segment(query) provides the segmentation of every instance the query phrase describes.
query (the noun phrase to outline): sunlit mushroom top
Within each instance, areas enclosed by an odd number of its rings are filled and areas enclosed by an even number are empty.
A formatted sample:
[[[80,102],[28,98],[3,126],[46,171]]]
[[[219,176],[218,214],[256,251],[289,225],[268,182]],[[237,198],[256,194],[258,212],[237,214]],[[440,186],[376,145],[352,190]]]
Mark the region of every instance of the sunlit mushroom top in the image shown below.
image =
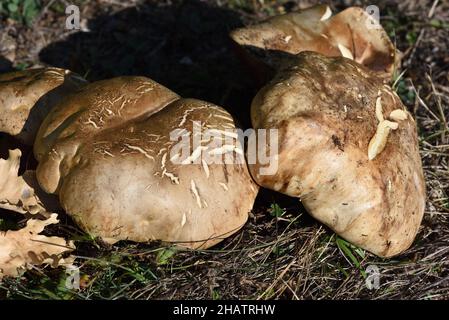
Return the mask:
[[[296,54],[303,51],[314,51],[329,56],[342,56],[356,61],[372,70],[382,73],[385,77],[390,77],[400,61],[400,55],[384,30],[366,11],[358,7],[351,7],[333,16],[329,7],[325,5],[319,5],[303,10],[273,17],[262,23],[235,30],[231,34],[232,39],[237,43],[257,56],[261,56],[263,61],[276,68],[280,61],[286,57],[279,53]]]
[[[42,121],[57,101],[67,94],[82,86],[86,81],[77,75],[67,70],[56,68],[39,68],[8,73],[0,75],[0,132],[4,132],[16,137],[24,143],[29,145],[33,144],[36,133]]]

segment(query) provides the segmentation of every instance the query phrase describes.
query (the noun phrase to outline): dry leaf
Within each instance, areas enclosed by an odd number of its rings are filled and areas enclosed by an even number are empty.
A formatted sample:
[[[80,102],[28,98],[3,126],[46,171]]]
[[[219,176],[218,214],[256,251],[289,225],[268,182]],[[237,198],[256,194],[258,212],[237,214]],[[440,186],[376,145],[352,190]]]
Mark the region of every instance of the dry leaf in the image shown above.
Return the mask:
[[[50,237],[38,234],[48,225],[58,223],[57,214],[51,214],[46,209],[55,209],[59,208],[59,204],[52,199],[50,195],[45,195],[38,187],[36,181],[34,172],[28,171],[22,176],[18,176],[20,163],[21,151],[17,149],[15,150],[9,150],[9,159],[0,159],[0,208],[10,210],[24,214],[27,213],[34,215],[38,214],[49,219],[44,220],[32,219],[28,220],[25,228],[19,230],[0,232],[0,279],[5,276],[18,276],[21,270],[25,270],[33,265],[51,264],[54,267],[64,264],[69,265],[74,261],[73,257],[63,258],[62,254],[71,251],[75,249],[73,242],[64,239],[60,237]],[[43,199],[44,205],[40,199]]]
[[[32,214],[47,213],[38,197],[37,197],[33,188],[29,186],[22,176],[18,176],[18,174],[20,163],[21,151],[17,149],[14,150],[9,150],[9,159],[0,159],[0,208],[1,208],[21,213],[26,213],[28,212]]]
[[[33,265],[50,264],[53,268],[62,265],[70,265],[73,261],[72,257],[64,259],[61,254],[75,250],[75,247],[72,241],[67,241],[61,237],[39,235],[47,225],[58,223],[57,214],[51,214],[49,218],[45,220],[29,219],[25,228],[15,231],[0,232],[0,279],[5,276],[18,276],[21,270],[25,270]]]

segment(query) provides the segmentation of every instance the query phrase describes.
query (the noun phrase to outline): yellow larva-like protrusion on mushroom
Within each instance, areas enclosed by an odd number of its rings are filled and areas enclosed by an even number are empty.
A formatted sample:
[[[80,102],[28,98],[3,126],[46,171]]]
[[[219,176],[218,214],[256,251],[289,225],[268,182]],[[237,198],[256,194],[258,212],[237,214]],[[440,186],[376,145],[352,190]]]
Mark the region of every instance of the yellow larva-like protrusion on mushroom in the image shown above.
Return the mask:
[[[343,57],[353,60],[354,60],[354,58],[351,51],[348,48],[341,44],[338,44],[338,48],[340,51]]]
[[[402,121],[407,119],[407,113],[404,111],[400,109],[396,109],[391,112],[389,116],[390,119],[396,121]]]
[[[376,116],[379,122],[380,122],[384,121],[383,112],[381,101],[381,96],[378,96],[376,100],[375,110]]]
[[[398,123],[387,120],[384,120],[378,124],[376,132],[374,136],[370,141],[368,148],[368,159],[373,160],[376,156],[382,152],[386,145],[388,137],[390,130],[396,130],[398,127]]]
[[[394,130],[398,129],[398,125],[399,127],[398,123],[392,121],[386,120],[382,121],[384,122],[386,126],[393,130]]]

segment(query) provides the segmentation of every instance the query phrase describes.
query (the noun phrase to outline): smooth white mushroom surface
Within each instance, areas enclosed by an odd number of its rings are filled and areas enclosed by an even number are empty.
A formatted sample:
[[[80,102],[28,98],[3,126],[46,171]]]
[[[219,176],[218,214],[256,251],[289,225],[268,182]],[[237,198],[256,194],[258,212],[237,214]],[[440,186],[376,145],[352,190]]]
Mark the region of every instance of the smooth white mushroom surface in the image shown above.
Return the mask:
[[[0,132],[4,132],[16,137],[20,141],[25,144],[29,145],[33,144],[37,132],[42,121],[55,104],[66,95],[74,91],[87,82],[79,76],[67,70],[56,68],[40,68],[6,73],[0,75]]]
[[[222,157],[227,156],[241,157],[243,151],[238,139],[229,139],[235,126],[232,117],[221,107],[196,99],[183,99],[168,89],[149,79],[141,77],[120,77],[89,84],[57,105],[45,120],[39,131],[35,145],[35,155],[38,160],[37,177],[40,184],[46,192],[58,194],[62,206],[84,230],[107,241],[128,240],[138,241],[161,240],[192,248],[206,248],[217,243],[237,231],[245,224],[259,188],[251,179],[245,160],[232,163],[209,160],[208,156]],[[207,132],[213,133],[214,139],[203,135]]]
[[[425,187],[415,122],[393,90],[375,73],[353,61],[341,57],[332,58],[311,52],[302,52],[290,64],[280,71],[271,82],[261,89],[252,102],[252,123],[255,128],[279,129],[279,169],[275,175],[259,175],[261,164],[250,165],[250,170],[256,181],[260,185],[300,199],[311,215],[331,228],[347,240],[380,256],[387,257],[399,254],[410,246],[416,235],[423,216],[425,204]]]
[[[303,51],[313,51],[329,56],[342,56],[355,61],[384,76],[390,78],[393,72],[398,66],[400,62],[401,54],[395,47],[382,27],[364,9],[357,7],[351,7],[332,16],[330,8],[326,5],[318,5],[306,9],[273,17],[259,24],[237,29],[231,32],[231,37],[239,46],[243,46],[244,52],[242,52],[243,58],[255,68],[257,67],[256,62],[250,58],[251,54],[275,69],[279,68],[279,63],[293,55]],[[250,56],[244,53],[250,51]],[[259,63],[258,68],[264,68]]]

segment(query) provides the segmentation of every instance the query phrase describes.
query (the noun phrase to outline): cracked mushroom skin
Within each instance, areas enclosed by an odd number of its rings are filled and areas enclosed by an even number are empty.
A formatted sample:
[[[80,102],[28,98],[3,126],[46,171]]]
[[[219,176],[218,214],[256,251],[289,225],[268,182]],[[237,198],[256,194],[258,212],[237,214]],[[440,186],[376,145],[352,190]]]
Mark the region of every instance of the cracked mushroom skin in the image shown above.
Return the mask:
[[[40,68],[6,73],[0,75],[0,132],[4,132],[16,137],[18,140],[27,145],[32,145],[40,125],[53,106],[66,94],[75,90],[86,82],[86,81],[79,76],[67,70],[56,68]]]
[[[425,204],[425,187],[415,122],[393,90],[377,75],[363,66],[342,57],[332,58],[311,52],[303,52],[296,57],[297,61],[279,72],[271,82],[261,89],[252,102],[251,111],[252,123],[255,128],[278,129],[279,143],[278,172],[270,176],[259,175],[261,164],[249,165],[251,173],[259,185],[300,199],[311,215],[328,226],[345,239],[379,256],[388,257],[401,253],[411,245],[418,231],[423,215]]]
[[[211,163],[204,160],[203,154],[243,154],[236,140],[215,148],[213,144],[203,144],[194,150],[194,144],[187,149],[181,147],[207,129],[217,132],[226,132],[234,128],[233,118],[222,108],[207,102],[191,99],[183,99],[168,89],[149,79],[141,77],[120,77],[90,84],[64,101],[45,119],[36,139],[35,154],[38,161],[37,178],[43,189],[50,193],[57,193],[63,207],[85,231],[111,243],[120,240],[143,242],[151,240],[160,240],[191,248],[207,248],[221,241],[240,229],[246,222],[256,196],[258,188],[251,178],[245,161],[235,164]],[[170,138],[173,132],[183,133],[178,138]],[[192,129],[195,124],[199,132]]]
[[[234,30],[230,35],[233,41],[238,45],[237,50],[242,59],[251,66],[254,72],[266,65],[276,69],[283,60],[303,51],[313,51],[329,56],[343,56],[351,59],[386,77],[390,78],[400,62],[401,54],[395,47],[382,27],[376,23],[366,11],[358,7],[351,7],[333,16],[328,5],[318,5],[299,11],[273,17],[259,24]],[[255,61],[254,56],[259,57]],[[239,49],[242,45],[243,50]]]

